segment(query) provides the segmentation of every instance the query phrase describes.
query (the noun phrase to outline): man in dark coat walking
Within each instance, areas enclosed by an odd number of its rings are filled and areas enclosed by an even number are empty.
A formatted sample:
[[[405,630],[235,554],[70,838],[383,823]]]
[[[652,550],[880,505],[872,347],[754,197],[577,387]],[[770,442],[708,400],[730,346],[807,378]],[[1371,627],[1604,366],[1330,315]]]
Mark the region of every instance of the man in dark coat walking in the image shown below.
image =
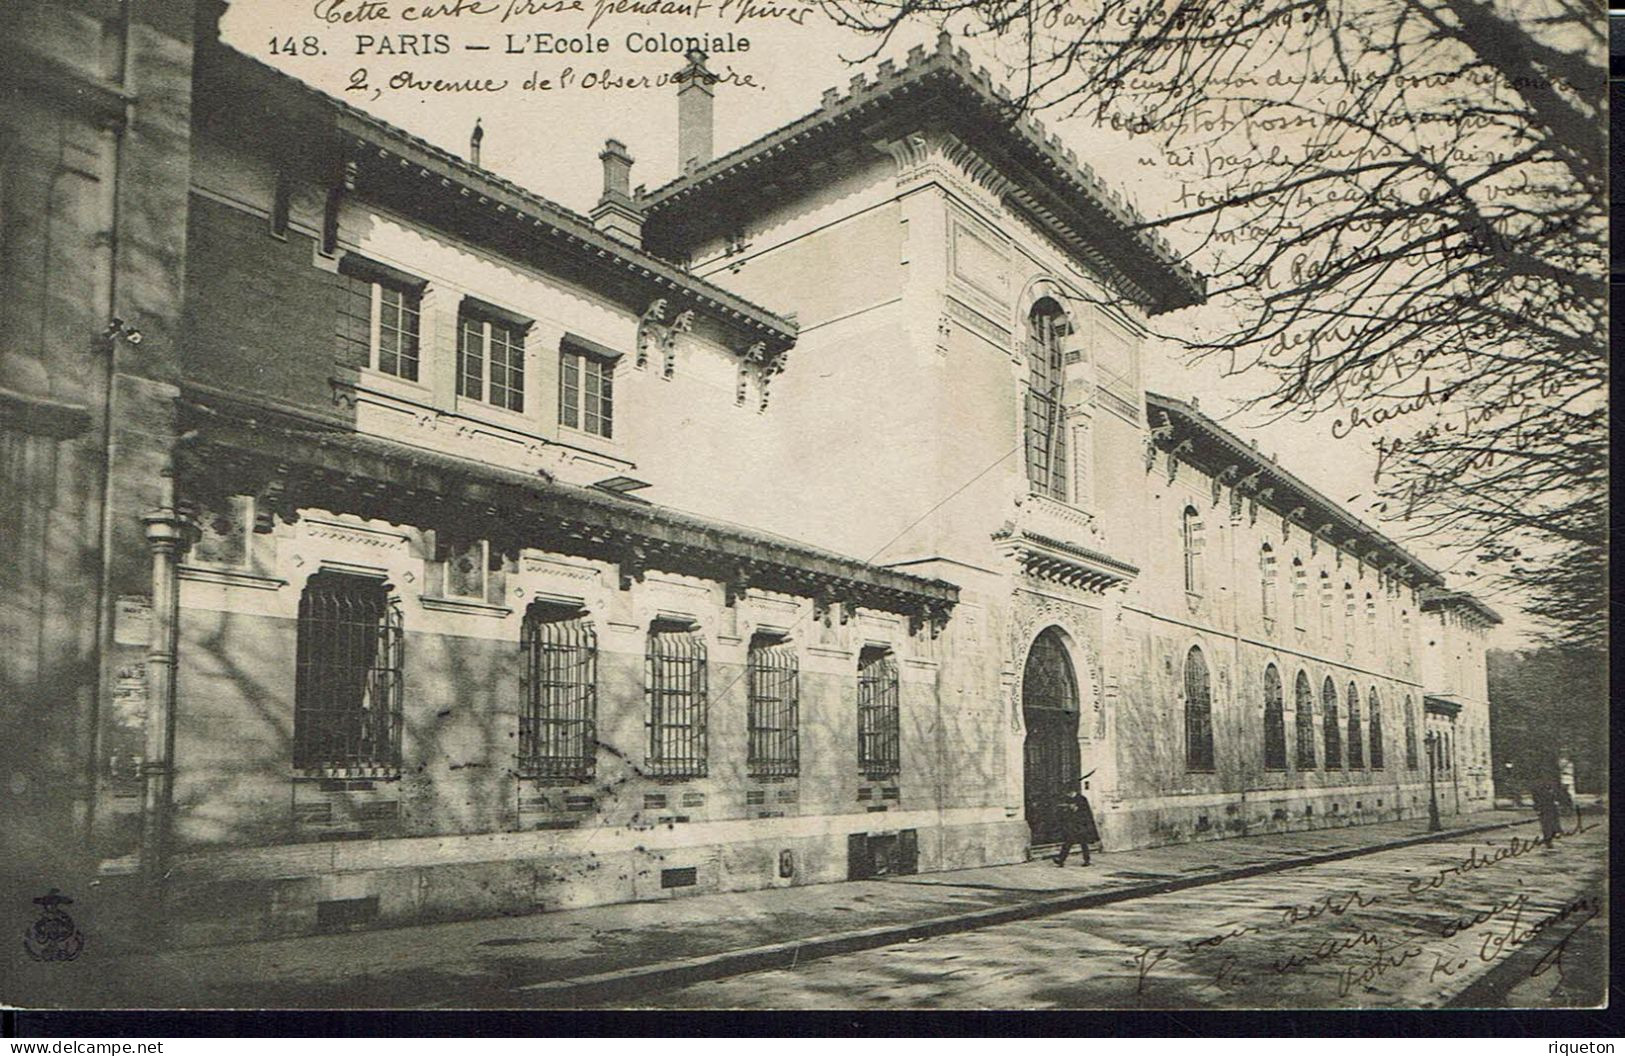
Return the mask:
[[[1090,845],[1100,840],[1097,826],[1088,800],[1082,790],[1082,781],[1093,774],[1079,779],[1078,788],[1058,801],[1061,814],[1061,849],[1055,861],[1057,865],[1063,868],[1073,843],[1078,844],[1082,857],[1082,864],[1087,867],[1091,861]]]

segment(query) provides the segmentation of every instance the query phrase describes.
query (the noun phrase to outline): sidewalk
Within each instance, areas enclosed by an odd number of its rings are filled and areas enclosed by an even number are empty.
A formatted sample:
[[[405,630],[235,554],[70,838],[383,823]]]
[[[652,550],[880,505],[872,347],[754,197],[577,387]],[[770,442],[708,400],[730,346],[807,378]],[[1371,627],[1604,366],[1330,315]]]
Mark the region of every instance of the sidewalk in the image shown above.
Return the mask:
[[[53,978],[39,993],[2,995],[9,1004],[93,1007],[558,1007],[613,1000],[621,995],[951,932],[1354,855],[1428,838],[1425,821],[1408,821],[1179,845],[1096,855],[1092,866],[1058,868],[1046,861],[884,879],[671,899],[542,914],[134,955],[96,964],[88,955],[49,973]],[[1528,812],[1489,811],[1447,819],[1444,836],[1534,821]]]

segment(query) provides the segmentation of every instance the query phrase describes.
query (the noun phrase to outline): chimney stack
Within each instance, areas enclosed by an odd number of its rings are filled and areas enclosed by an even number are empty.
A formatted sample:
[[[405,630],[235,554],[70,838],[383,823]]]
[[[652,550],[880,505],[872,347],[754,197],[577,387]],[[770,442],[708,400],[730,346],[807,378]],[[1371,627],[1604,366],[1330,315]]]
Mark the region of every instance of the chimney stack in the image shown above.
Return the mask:
[[[480,162],[480,150],[482,141],[484,137],[484,132],[481,124],[481,120],[478,116],[470,138],[469,157],[471,164],[478,166]]]
[[[620,240],[635,246],[641,245],[642,214],[630,192],[630,171],[634,160],[623,143],[607,138],[603,151],[598,155],[603,165],[603,190],[600,198],[590,215],[595,226]]]
[[[707,54],[695,48],[687,53],[688,64],[680,73],[680,86],[678,92],[678,145],[680,174],[686,174],[713,159],[713,85],[717,79],[706,67]]]

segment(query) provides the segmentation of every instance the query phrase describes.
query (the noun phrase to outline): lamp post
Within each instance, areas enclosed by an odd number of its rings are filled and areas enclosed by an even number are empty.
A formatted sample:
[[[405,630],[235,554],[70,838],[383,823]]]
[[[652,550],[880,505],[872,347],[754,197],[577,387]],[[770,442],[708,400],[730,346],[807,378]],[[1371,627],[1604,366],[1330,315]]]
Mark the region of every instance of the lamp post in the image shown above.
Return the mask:
[[[1425,736],[1425,744],[1427,749],[1428,759],[1429,793],[1429,832],[1441,832],[1441,825],[1436,791],[1435,768],[1440,734],[1435,730],[1429,730]]]

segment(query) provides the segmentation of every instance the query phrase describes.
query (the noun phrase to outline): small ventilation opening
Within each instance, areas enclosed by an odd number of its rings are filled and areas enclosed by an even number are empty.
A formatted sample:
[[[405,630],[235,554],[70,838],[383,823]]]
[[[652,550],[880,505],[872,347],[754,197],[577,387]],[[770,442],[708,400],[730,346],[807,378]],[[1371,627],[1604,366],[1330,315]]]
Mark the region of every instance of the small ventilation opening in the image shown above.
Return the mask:
[[[661,888],[666,889],[695,886],[697,882],[697,867],[684,867],[678,868],[662,869],[661,874]]]
[[[344,930],[365,925],[377,918],[379,906],[377,895],[358,898],[326,900],[317,903],[317,924],[321,930]]]

